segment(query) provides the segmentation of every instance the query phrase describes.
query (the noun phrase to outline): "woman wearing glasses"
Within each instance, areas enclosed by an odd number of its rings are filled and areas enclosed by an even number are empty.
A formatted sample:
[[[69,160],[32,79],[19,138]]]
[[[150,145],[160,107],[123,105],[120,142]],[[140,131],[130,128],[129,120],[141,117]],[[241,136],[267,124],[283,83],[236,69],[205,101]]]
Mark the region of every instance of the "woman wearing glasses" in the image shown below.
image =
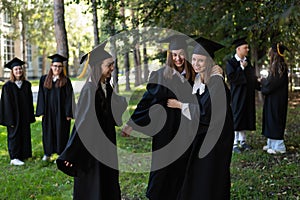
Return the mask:
[[[74,95],[72,85],[70,79],[65,75],[63,67],[63,62],[68,59],[58,54],[53,55],[48,57],[48,58],[52,59],[51,67],[47,75],[42,76],[40,80],[39,87],[37,106],[36,111],[36,115],[43,117],[42,121],[43,141],[44,155],[42,159],[44,161],[49,161],[52,154],[56,153],[60,155],[65,148],[69,138],[70,128],[70,123],[73,116]]]

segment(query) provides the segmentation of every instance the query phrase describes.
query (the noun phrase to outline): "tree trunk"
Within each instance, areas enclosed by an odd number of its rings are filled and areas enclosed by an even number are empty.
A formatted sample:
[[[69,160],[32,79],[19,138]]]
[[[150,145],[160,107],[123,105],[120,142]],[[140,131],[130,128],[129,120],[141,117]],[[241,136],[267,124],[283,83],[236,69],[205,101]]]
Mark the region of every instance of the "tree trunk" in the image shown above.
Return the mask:
[[[125,77],[126,81],[125,86],[126,84],[125,91],[129,91],[131,90],[130,85],[130,77],[129,79],[130,73],[130,69],[129,52],[127,51],[125,51],[124,56],[124,61]],[[125,30],[127,29],[126,26],[125,8],[125,5],[124,0],[120,0],[121,2],[120,9],[120,13],[122,29]]]
[[[92,7],[93,19],[94,35],[94,46],[97,46],[100,42],[99,36],[98,23],[97,9],[97,5],[96,0],[92,0]]]
[[[55,35],[57,46],[57,53],[68,58],[69,58],[68,48],[67,35],[65,26],[64,13],[64,0],[54,0],[54,21]],[[68,77],[68,61],[66,61],[66,74]]]
[[[143,56],[144,72],[144,82],[147,82],[149,74],[148,62],[149,58],[148,60],[147,49],[146,41],[143,45]]]
[[[47,49],[45,48],[43,48],[42,53],[42,75],[46,74],[46,55]]]
[[[129,53],[127,52],[125,52],[124,57],[124,64],[125,72],[126,82],[126,86],[125,90],[128,91],[130,91],[131,90],[130,85],[130,77],[129,79],[130,73],[130,66],[129,57]]]

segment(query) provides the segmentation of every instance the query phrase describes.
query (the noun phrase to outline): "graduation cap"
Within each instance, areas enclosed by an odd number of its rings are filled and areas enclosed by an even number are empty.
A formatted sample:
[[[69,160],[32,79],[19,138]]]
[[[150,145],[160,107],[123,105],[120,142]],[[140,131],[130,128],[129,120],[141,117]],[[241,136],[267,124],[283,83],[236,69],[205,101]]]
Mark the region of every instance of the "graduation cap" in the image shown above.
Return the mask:
[[[217,43],[211,40],[205,39],[207,38],[200,37],[195,40],[197,42],[194,48],[193,53],[194,54],[198,54],[202,55],[209,56],[212,58],[214,58],[214,53],[219,50],[226,46],[223,45],[218,43]],[[194,41],[192,42],[195,43]]]
[[[187,40],[191,38],[185,35],[175,34],[174,35],[168,36],[169,37],[163,39],[157,42],[162,43],[169,43],[169,50],[174,50],[185,49],[187,46]]]
[[[106,51],[104,49],[107,43],[107,41],[104,42],[94,48],[93,50],[86,54],[82,56],[80,60],[80,64],[82,64],[85,60],[86,62],[83,69],[82,73],[78,76],[78,78],[82,78],[85,74],[87,70],[88,65],[89,63],[92,68],[93,66],[94,68],[95,64],[100,63],[104,60],[112,57],[112,55]]]
[[[21,66],[25,64],[25,62],[24,62],[16,57],[14,58],[3,66],[6,68],[8,68],[12,70],[13,68],[13,67],[17,66]]]
[[[236,48],[242,45],[247,44],[249,43],[246,41],[246,38],[248,37],[243,37],[238,39],[237,39],[232,42],[232,45],[235,45],[235,49]]]
[[[52,59],[52,63],[55,62],[59,62],[64,63],[62,62],[67,61],[67,58],[58,54],[53,54],[55,55],[48,56],[48,58]]]
[[[82,64],[87,58],[90,64],[94,64],[98,62],[101,62],[106,59],[111,57],[113,56],[106,51],[104,49],[107,43],[107,41],[104,42],[94,48],[93,50],[86,54],[81,57],[80,64]]]
[[[281,56],[283,56],[283,54],[285,50],[289,51],[289,49],[285,46],[281,44],[277,43],[274,43],[272,46],[272,50],[277,53]]]

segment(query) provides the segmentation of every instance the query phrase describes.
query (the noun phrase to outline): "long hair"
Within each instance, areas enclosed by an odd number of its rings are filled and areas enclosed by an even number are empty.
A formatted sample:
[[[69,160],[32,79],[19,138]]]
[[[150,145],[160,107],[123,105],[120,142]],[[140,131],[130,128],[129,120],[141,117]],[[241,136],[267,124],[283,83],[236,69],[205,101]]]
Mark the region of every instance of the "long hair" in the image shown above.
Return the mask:
[[[215,66],[215,62],[214,61],[210,56],[206,56],[205,65],[206,69],[204,73],[204,84],[207,84],[209,82],[211,75],[212,67]]]
[[[269,51],[270,63],[269,70],[271,75],[274,76],[275,76],[276,73],[278,73],[280,77],[288,70],[288,67],[283,56],[281,56],[276,52],[274,52],[271,48]]]
[[[178,69],[176,65],[175,65],[173,61],[172,54],[171,55],[170,50],[168,50],[167,57],[167,66],[164,71],[164,77],[168,79],[172,79],[173,74],[173,70],[174,68],[177,72],[178,70]],[[188,56],[185,49],[184,52],[185,60],[183,66],[184,64],[184,69],[186,73],[185,78],[188,80],[194,81],[195,77],[195,73],[192,67],[191,63],[189,63],[187,59]]]
[[[12,82],[15,82],[17,80],[13,73],[13,68],[10,72],[10,79],[8,79]],[[21,66],[22,70],[22,76],[20,78],[21,82],[22,81],[26,80],[25,76],[26,77],[25,71],[23,66],[22,68]]]
[[[45,80],[44,85],[44,87],[48,89],[52,89],[53,85],[52,87],[52,81],[53,73],[52,68],[50,68]],[[59,75],[59,79],[56,82],[55,87],[63,87],[67,82],[67,78],[63,71],[63,69]]]

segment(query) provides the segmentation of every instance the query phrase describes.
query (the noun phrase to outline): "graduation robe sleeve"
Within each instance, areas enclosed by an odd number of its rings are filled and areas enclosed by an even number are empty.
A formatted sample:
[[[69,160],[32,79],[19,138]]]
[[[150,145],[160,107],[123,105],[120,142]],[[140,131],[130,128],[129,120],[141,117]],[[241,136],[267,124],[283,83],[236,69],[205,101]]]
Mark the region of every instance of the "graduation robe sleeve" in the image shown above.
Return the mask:
[[[267,78],[263,78],[261,81],[262,86],[261,90],[262,94],[267,95],[271,94],[272,93],[278,89],[278,88],[282,86],[282,84],[285,84],[285,79],[280,77],[278,73],[276,73],[275,76],[273,76],[269,75]]]
[[[246,84],[247,82],[246,75],[245,77],[244,71],[240,66],[239,62],[234,58],[233,58],[227,62],[226,66],[226,70],[228,81],[232,84],[240,85],[242,84]]]
[[[71,82],[69,78],[67,78],[67,81],[65,89],[66,90],[65,107],[65,113],[66,117],[70,117],[73,118],[73,114],[75,109],[75,99],[73,89]]]
[[[45,75],[40,78],[39,87],[38,95],[37,99],[36,116],[40,116],[45,114],[45,99],[44,88],[43,84],[44,86],[44,80],[45,82],[46,75]]]
[[[62,171],[66,174],[74,177],[78,174],[80,170],[83,171],[87,171],[94,161],[92,156],[85,147],[80,138],[78,134],[78,130],[82,131],[95,131],[94,127],[90,127],[91,123],[88,123],[91,117],[96,117],[95,114],[93,115],[90,113],[94,113],[95,106],[93,102],[95,98],[95,89],[89,86],[84,86],[80,95],[78,102],[78,106],[76,107],[75,124],[73,128],[71,136],[65,149],[62,154],[58,157],[57,162],[58,169]],[[64,161],[68,161],[74,165],[70,167],[65,166]]]
[[[138,131],[142,131],[144,130],[139,130],[139,127],[140,126],[145,126],[149,124],[151,121],[149,114],[150,108],[155,104],[159,104],[163,105],[166,104],[166,99],[163,98],[164,94],[162,94],[163,92],[163,86],[159,84],[162,80],[160,80],[160,77],[163,77],[158,75],[158,72],[154,71],[153,71],[150,76],[149,81],[146,88],[146,91],[143,96],[141,100],[138,104],[136,109],[131,117],[131,119],[128,123],[134,129]],[[140,125],[138,126],[135,124]]]
[[[16,123],[15,115],[11,114],[16,112],[13,106],[12,105],[12,95],[10,90],[9,92],[9,84],[11,84],[12,83],[8,82],[7,83],[3,85],[0,102],[0,124],[4,126],[14,126]]]

